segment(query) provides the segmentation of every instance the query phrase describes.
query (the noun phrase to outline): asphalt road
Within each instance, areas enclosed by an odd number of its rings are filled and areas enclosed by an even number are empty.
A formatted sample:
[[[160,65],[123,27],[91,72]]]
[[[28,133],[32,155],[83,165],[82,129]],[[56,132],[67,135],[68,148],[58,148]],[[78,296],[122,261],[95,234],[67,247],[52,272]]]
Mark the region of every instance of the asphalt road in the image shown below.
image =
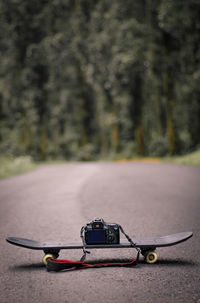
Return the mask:
[[[31,303],[35,302],[46,303],[74,303],[85,302],[89,303],[132,302],[200,302],[200,181],[200,168],[162,163],[151,163],[129,162],[127,163],[73,163],[64,165],[42,166],[32,172],[0,181],[0,303]],[[80,227],[95,217],[103,217],[105,220],[121,224],[129,235],[141,237],[160,236],[183,231],[194,231],[194,237],[176,246],[158,249],[159,260],[156,264],[150,265],[141,261],[136,267],[128,268],[103,268],[54,273],[48,273],[42,263],[43,252],[25,249],[8,244],[4,239],[9,236],[15,236],[44,241],[44,240],[79,241]],[[93,250],[88,260],[98,261],[129,260],[135,256],[135,251],[131,249],[107,250]],[[62,251],[60,257],[78,261],[81,256],[81,251]]]

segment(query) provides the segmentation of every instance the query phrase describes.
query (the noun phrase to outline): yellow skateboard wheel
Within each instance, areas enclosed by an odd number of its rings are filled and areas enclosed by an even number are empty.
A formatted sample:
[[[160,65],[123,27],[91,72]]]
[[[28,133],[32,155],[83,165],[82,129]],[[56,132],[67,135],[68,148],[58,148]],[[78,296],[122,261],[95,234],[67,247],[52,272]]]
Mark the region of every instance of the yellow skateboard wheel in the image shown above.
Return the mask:
[[[145,258],[147,263],[151,264],[155,263],[158,259],[158,256],[156,252],[152,251],[152,252],[147,253],[146,258]]]
[[[54,255],[52,254],[45,254],[45,256],[43,258],[43,263],[46,267],[47,264],[47,260],[50,258],[54,258]]]

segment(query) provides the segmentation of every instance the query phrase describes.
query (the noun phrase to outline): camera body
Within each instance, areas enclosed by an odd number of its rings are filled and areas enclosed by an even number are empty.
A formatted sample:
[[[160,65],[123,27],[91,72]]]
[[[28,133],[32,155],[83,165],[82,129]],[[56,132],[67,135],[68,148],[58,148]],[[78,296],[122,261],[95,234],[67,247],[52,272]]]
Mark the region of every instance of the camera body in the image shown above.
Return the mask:
[[[112,244],[119,244],[120,240],[120,238],[119,225],[115,223],[107,223],[102,219],[97,218],[85,225],[85,234],[84,232],[85,238],[85,243],[88,245],[92,245],[97,244],[101,245]]]

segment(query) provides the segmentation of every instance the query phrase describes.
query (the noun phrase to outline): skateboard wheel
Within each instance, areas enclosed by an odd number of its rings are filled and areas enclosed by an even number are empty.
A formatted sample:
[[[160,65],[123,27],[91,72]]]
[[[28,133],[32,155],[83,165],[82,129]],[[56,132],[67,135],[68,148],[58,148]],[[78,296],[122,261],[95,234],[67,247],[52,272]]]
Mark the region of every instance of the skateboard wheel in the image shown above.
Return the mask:
[[[155,263],[158,259],[158,257],[157,253],[153,251],[154,252],[148,252],[146,256],[146,258],[145,258],[147,263],[151,264]]]
[[[52,254],[45,254],[45,256],[43,258],[43,263],[46,267],[47,264],[47,260],[51,258],[54,258],[54,255]]]

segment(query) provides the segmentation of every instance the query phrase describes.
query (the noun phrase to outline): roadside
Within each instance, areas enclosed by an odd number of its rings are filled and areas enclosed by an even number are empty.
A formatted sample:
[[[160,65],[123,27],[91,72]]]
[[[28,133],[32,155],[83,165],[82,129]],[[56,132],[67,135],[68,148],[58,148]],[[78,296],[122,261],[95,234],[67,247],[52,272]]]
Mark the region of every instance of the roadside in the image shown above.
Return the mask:
[[[37,166],[37,164],[33,161],[31,157],[27,156],[14,157],[12,156],[0,156],[0,179],[8,178],[8,177],[16,175],[27,172],[36,168]]]
[[[184,155],[182,156],[167,158],[165,159],[169,162],[173,162],[174,163],[187,165],[200,166],[200,149],[196,151],[189,154]]]
[[[4,179],[13,176],[33,170],[40,165],[50,165],[61,164],[67,162],[64,160],[52,160],[40,162],[36,162],[29,156],[22,156],[18,157],[8,156],[0,156],[0,179]],[[141,157],[125,158],[109,159],[110,162],[114,161],[115,162],[148,162],[155,163],[166,162],[170,162],[178,164],[197,166],[200,166],[200,150],[191,153],[183,156],[158,158],[160,157]],[[105,163],[107,161],[104,159]]]
[[[196,151],[182,156],[161,157],[134,157],[129,159],[125,158],[119,158],[114,161],[118,162],[150,162],[154,163],[165,162],[170,162],[178,164],[189,165],[196,166],[200,166],[200,149]]]

